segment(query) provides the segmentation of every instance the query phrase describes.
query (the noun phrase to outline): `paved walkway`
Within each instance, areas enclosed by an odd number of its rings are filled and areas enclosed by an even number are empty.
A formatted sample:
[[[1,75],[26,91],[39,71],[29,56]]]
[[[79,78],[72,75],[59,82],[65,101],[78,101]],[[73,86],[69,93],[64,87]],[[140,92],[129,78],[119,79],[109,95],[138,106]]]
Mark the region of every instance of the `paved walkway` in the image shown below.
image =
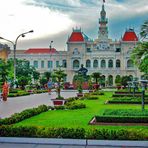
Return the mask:
[[[0,137],[0,148],[148,148],[148,141],[135,141],[117,140],[95,140],[77,139],[65,139],[47,138],[26,138],[20,137],[22,138],[16,137]]]
[[[33,94],[28,96],[14,97],[8,98],[8,102],[7,100],[6,102],[0,101],[0,118],[3,118],[11,116],[12,114],[20,112],[26,109],[36,107],[43,104],[48,105],[52,105],[51,99],[53,99],[57,97],[56,92],[52,92],[51,95],[48,95],[48,93],[37,94]],[[65,98],[76,96],[77,91],[71,90],[73,91],[69,90],[65,90],[67,91],[63,91],[62,90],[61,95]]]
[[[77,139],[65,139],[47,138],[26,138],[8,137],[0,137],[0,148],[147,148],[148,144],[148,141],[138,141],[114,140],[95,140]]]

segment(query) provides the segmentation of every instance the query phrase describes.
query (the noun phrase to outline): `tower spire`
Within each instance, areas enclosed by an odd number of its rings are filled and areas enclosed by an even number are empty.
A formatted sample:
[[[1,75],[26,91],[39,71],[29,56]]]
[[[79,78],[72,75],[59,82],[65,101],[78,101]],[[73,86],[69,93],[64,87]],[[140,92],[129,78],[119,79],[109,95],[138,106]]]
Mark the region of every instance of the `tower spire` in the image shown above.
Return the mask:
[[[99,24],[99,28],[98,35],[99,39],[103,40],[107,40],[108,38],[108,29],[107,25],[108,21],[106,17],[106,13],[104,4],[105,2],[105,0],[103,0],[102,8],[100,14]]]

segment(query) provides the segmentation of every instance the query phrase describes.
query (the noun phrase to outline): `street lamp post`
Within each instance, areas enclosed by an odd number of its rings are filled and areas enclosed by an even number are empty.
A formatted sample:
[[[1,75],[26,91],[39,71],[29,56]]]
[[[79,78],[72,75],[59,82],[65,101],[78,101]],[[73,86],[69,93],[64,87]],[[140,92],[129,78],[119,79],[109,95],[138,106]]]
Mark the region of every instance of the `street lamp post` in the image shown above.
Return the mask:
[[[52,54],[50,52],[50,71],[51,73],[52,66],[52,62],[51,58]],[[50,41],[50,45],[49,46],[51,52],[52,49],[52,45],[53,41]]]
[[[148,80],[140,80],[142,88],[142,111],[144,111],[145,99],[145,87],[147,86]]]
[[[20,36],[21,37],[25,37],[25,34],[29,33],[33,33],[33,30],[30,30],[30,31],[22,33],[19,35],[17,37],[14,43],[13,41],[3,38],[4,37],[0,37],[0,39],[7,41],[11,43],[12,43],[13,47],[14,59],[14,85],[15,87],[16,77],[16,50],[17,42]]]

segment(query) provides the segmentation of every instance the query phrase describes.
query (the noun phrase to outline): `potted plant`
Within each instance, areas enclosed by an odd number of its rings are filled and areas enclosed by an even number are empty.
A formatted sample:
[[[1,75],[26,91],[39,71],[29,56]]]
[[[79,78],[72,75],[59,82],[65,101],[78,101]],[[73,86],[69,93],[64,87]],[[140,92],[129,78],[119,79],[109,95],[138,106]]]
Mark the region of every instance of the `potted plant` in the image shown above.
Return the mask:
[[[56,88],[57,96],[55,99],[52,99],[53,103],[55,106],[64,105],[65,101],[65,100],[61,95],[61,90],[63,87],[63,81],[66,76],[66,72],[65,74],[64,70],[61,69],[61,67],[57,68],[59,69],[54,70],[53,77],[55,80],[57,84]]]
[[[98,79],[100,79],[101,75],[102,74],[98,72],[94,72],[92,75],[92,76],[95,80],[95,84],[93,86],[95,91],[98,91],[99,88]]]

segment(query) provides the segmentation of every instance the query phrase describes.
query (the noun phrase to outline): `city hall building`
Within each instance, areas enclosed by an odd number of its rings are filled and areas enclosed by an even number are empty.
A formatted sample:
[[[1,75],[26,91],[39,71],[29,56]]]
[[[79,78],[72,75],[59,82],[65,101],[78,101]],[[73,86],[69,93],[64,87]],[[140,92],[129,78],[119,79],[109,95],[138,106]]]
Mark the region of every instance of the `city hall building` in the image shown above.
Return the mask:
[[[102,8],[100,13],[100,17],[98,27],[98,38],[94,40],[90,39],[80,28],[74,28],[70,36],[67,41],[67,51],[60,51],[53,48],[31,48],[27,50],[18,50],[16,57],[19,59],[24,59],[29,61],[31,66],[33,66],[42,74],[47,71],[52,71],[60,66],[64,69],[67,74],[66,82],[72,82],[74,76],[77,72],[81,66],[82,63],[88,70],[87,74],[91,74],[95,72],[100,72],[105,82],[110,78],[111,85],[115,85],[115,79],[118,75],[122,76],[129,75],[135,77],[139,77],[142,75],[135,66],[134,68],[133,62],[130,58],[130,54],[137,43],[138,42],[138,38],[136,34],[133,29],[127,29],[124,34],[122,38],[118,41],[114,41],[108,37],[108,20],[106,17],[106,12],[103,3]],[[9,58],[13,58],[13,53],[9,55]]]

